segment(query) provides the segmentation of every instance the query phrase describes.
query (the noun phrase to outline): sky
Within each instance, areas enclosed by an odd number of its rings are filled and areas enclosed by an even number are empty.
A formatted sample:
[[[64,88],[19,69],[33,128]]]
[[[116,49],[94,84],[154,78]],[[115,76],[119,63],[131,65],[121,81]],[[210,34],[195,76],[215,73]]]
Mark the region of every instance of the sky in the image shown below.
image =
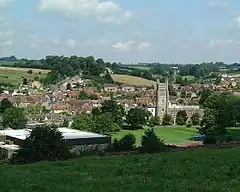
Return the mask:
[[[193,63],[222,61],[228,63],[240,62],[240,1],[236,0],[0,0],[0,56],[6,56],[15,55],[19,58],[24,58],[37,59],[44,58],[48,55],[62,55],[69,56],[73,55],[82,56],[87,56],[91,55],[97,58],[102,58],[107,61],[115,61],[125,63],[152,62],[169,63]]]

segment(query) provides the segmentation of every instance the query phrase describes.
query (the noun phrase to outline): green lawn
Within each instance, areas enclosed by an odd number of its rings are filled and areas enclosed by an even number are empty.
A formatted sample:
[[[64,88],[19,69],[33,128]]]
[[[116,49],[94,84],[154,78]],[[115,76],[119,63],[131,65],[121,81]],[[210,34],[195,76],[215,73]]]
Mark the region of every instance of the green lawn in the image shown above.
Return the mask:
[[[2,192],[91,192],[113,192],[117,191],[122,192],[198,192],[240,192],[240,149],[200,149],[195,151],[191,151],[168,153],[163,153],[151,155],[129,156],[99,157],[89,157],[63,162],[45,162],[28,165],[4,165],[0,166],[0,188]]]
[[[175,128],[167,127],[158,127],[160,128],[155,128],[155,131],[158,137],[165,140],[166,144],[184,144],[188,143],[193,142],[191,139],[193,135],[197,134],[197,130],[196,128],[174,127]],[[136,143],[138,146],[141,142],[141,137],[144,133],[144,130],[128,131],[130,130],[123,130],[121,131],[116,133],[112,135],[113,140],[115,138],[119,139],[123,137],[125,135],[130,133],[135,135],[136,139]],[[230,135],[232,136],[234,140],[239,141],[240,141],[240,128],[229,128],[228,130]]]
[[[160,128],[155,128],[155,131],[158,137],[159,137],[162,139],[164,139],[167,144],[183,144],[187,143],[192,142],[191,139],[192,136],[197,133],[197,129],[195,128],[180,128],[162,127],[158,127]],[[123,130],[121,131],[116,133],[112,135],[113,138],[117,138],[118,139],[122,137],[127,134],[131,133],[135,135],[137,145],[139,145],[141,141],[141,137],[144,133],[144,130],[128,131],[130,130]]]
[[[35,76],[38,76],[40,78],[44,78],[48,71],[46,70],[30,69],[34,72],[32,74],[28,74],[27,72],[29,69],[18,68],[4,67],[0,67],[0,82],[3,83],[10,83],[10,84],[15,86],[21,84],[24,77],[25,78],[33,80]],[[41,74],[38,73],[41,72]]]

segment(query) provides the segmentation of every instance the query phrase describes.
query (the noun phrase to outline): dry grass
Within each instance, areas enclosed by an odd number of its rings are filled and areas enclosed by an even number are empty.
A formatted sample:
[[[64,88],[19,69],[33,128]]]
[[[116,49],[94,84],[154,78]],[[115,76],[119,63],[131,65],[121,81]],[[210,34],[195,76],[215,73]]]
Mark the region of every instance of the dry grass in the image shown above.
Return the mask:
[[[151,86],[157,84],[153,81],[149,80],[143,78],[131,76],[125,75],[121,75],[115,74],[111,76],[114,82],[116,82],[130,85],[143,86]]]
[[[33,70],[31,71],[35,72],[39,73],[37,72],[46,73],[50,72],[50,70],[39,69],[29,68],[22,68],[8,67],[0,67],[1,72],[2,70],[6,70],[10,71],[8,70],[17,71],[26,71],[27,72],[29,70]]]

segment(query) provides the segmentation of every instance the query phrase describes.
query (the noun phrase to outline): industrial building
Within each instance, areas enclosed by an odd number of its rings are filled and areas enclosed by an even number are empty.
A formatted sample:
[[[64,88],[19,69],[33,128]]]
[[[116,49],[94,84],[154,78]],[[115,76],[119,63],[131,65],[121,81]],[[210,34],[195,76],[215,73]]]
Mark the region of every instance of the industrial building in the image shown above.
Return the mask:
[[[62,132],[63,138],[71,147],[70,151],[75,154],[78,155],[85,151],[91,151],[100,150],[100,151],[104,150],[108,146],[112,139],[108,136],[94,133],[81,131],[73,129],[67,128],[58,128],[58,131]],[[19,145],[30,135],[31,131],[31,129],[27,129],[15,130],[8,129],[6,130],[0,130],[0,159],[7,159],[11,158],[12,154],[19,150]]]

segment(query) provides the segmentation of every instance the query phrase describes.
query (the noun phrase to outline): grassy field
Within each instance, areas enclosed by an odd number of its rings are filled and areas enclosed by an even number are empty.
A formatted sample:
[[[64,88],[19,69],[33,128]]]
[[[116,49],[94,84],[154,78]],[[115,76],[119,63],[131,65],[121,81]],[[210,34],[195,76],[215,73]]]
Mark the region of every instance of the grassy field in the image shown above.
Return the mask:
[[[200,149],[195,151],[191,151],[168,153],[163,153],[151,155],[131,156],[95,157],[90,157],[62,162],[44,162],[35,164],[19,166],[7,165],[0,166],[0,189],[4,192],[77,192],[81,191],[88,192],[113,192],[117,191],[122,192],[154,192],[158,191],[165,192],[193,192],[197,191],[214,192],[240,192],[240,186],[239,182],[240,178],[240,149]]]
[[[195,128],[191,128],[177,127],[173,128],[167,127],[158,127],[160,128],[155,128],[155,131],[158,137],[164,140],[166,144],[184,144],[193,142],[191,138],[193,137],[193,135],[197,134],[197,129]],[[133,131],[127,130],[123,130],[121,131],[116,133],[112,135],[113,140],[115,138],[119,139],[123,137],[125,135],[130,133],[135,135],[136,139],[136,144],[139,145],[140,145],[141,141],[141,138],[144,133],[144,130],[139,130]],[[228,130],[229,134],[233,137],[234,140],[240,141],[240,128],[229,128]]]
[[[15,86],[21,84],[24,77],[25,78],[30,79],[34,79],[34,77],[38,76],[39,78],[43,78],[49,72],[48,70],[34,69],[22,68],[4,67],[0,67],[0,82],[5,83],[9,83]],[[33,73],[31,74],[27,73],[28,70],[32,70]],[[38,73],[41,72],[41,74]]]
[[[143,78],[137,77],[126,75],[120,75],[114,74],[110,77],[112,77],[113,81],[120,83],[131,85],[142,86],[151,86],[157,84],[153,81],[149,80]]]
[[[0,66],[4,66],[3,65],[5,66],[12,67],[15,62],[11,62],[7,61],[9,62],[4,61],[0,61]]]
[[[162,139],[168,144],[183,144],[192,142],[191,139],[193,135],[197,133],[197,129],[195,128],[173,128],[165,127],[161,127],[159,128],[155,128],[155,131],[158,137]],[[116,133],[111,136],[114,138],[120,139],[125,135],[130,133],[135,135],[136,139],[136,144],[139,145],[140,145],[141,141],[141,138],[144,133],[144,130],[128,131],[130,130],[123,130],[121,131]]]
[[[149,71],[151,68],[147,66],[132,66],[132,68],[133,68],[145,71]]]

